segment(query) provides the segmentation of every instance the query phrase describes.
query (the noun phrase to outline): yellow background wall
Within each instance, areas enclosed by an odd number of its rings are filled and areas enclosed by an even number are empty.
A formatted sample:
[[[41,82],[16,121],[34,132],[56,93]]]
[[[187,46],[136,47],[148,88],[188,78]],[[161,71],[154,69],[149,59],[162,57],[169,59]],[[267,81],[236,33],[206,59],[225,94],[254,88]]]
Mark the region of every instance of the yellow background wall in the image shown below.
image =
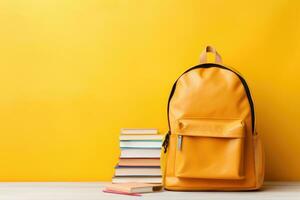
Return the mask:
[[[207,44],[215,45],[223,57],[225,63],[238,69],[247,79],[255,99],[259,132],[264,140],[266,153],[266,179],[271,180],[300,180],[300,79],[300,1],[273,0],[233,1],[208,1],[114,0],[101,1],[97,0],[73,0],[2,0],[0,4],[0,174],[0,181],[86,181],[109,180],[113,173],[113,168],[118,158],[118,136],[120,127],[157,127],[163,132],[167,131],[166,111],[167,99],[174,80],[187,68],[197,64],[200,51]]]

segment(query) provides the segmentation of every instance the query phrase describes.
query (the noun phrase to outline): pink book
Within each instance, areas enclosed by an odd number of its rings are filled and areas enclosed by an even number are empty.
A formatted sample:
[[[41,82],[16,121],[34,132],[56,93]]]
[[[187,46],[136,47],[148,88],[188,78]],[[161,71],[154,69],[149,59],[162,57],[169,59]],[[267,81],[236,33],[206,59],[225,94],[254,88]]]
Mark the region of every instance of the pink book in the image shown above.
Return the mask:
[[[106,189],[104,189],[103,192],[108,193],[119,194],[123,195],[138,196],[143,196],[141,194],[137,193],[130,193],[121,191]]]

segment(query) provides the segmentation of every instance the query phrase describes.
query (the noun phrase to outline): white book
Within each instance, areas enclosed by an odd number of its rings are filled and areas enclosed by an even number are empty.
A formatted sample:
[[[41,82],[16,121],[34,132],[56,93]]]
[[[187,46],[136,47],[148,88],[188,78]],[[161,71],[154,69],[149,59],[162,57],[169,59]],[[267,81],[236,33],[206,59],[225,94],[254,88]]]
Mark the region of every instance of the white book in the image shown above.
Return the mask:
[[[123,141],[124,140],[163,140],[164,136],[162,135],[156,134],[158,135],[152,135],[148,134],[150,135],[120,135],[119,139]]]
[[[121,167],[119,166],[115,168],[115,176],[161,176],[161,171],[160,167]]]
[[[162,144],[162,141],[120,141],[120,147],[123,148],[161,148]]]
[[[121,149],[121,153],[120,158],[160,158],[161,150],[162,149],[136,149],[124,148],[126,149]]]
[[[127,183],[131,182],[142,183],[162,183],[162,177],[113,177],[112,179],[112,183]]]
[[[158,134],[158,129],[152,128],[122,128],[120,133],[123,134]]]

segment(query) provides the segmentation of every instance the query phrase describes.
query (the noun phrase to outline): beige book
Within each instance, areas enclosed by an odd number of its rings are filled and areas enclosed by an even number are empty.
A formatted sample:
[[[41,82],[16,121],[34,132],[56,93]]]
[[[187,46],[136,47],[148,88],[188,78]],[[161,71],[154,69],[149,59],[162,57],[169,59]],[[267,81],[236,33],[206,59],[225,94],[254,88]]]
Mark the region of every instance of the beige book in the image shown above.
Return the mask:
[[[120,183],[116,184],[110,184],[106,185],[105,189],[107,190],[111,190],[116,191],[130,193],[147,193],[152,192],[159,191],[162,189],[162,185],[158,184],[154,184],[138,183]]]
[[[158,129],[152,128],[145,128],[147,129],[139,128],[122,128],[120,132],[120,134],[135,134],[133,135],[138,134],[136,135],[143,134],[141,135],[148,134],[158,134]]]
[[[144,140],[155,140],[162,141],[164,137],[164,135],[156,134],[139,134],[141,135],[134,134],[128,135],[130,134],[124,135],[125,134],[121,135],[120,135],[119,139],[122,141],[131,140],[139,140],[137,141]]]

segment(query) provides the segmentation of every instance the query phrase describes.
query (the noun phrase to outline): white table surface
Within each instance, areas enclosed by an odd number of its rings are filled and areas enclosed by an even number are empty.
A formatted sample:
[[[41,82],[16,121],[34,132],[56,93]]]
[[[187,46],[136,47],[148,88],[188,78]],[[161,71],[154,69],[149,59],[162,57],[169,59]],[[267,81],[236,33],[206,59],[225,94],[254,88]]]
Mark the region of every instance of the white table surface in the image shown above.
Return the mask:
[[[166,200],[173,200],[178,199],[187,200],[206,199],[204,200],[215,199],[229,200],[241,199],[245,200],[250,199],[262,200],[271,199],[269,200],[279,199],[283,200],[288,199],[300,199],[300,182],[266,182],[262,191],[246,192],[175,192],[165,191],[154,193],[144,194],[140,197],[122,195],[110,194],[102,192],[102,188],[105,183],[97,182],[23,182],[11,183],[3,182],[0,185],[0,200],[74,200],[98,200],[102,199],[113,200],[141,199]]]

